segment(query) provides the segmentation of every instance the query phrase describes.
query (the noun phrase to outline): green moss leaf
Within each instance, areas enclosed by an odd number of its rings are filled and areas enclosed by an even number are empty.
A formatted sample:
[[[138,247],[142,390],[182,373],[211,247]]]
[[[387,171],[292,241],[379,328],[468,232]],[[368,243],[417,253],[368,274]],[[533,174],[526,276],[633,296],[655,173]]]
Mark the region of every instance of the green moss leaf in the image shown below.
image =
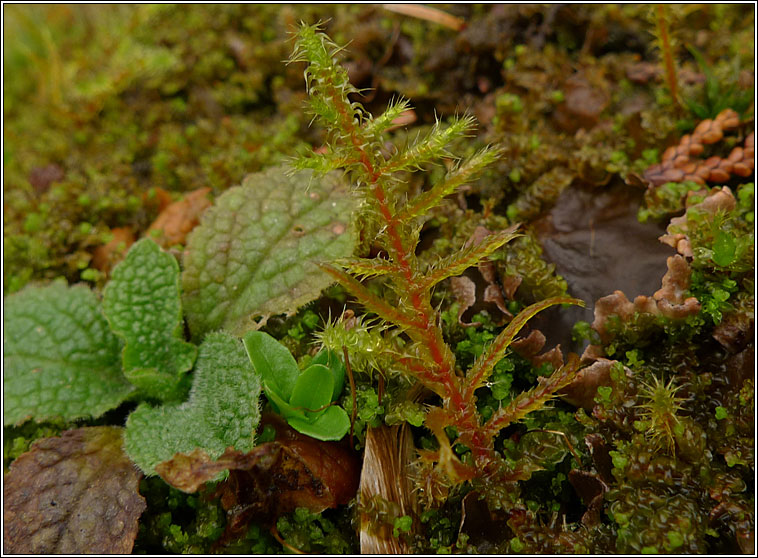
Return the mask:
[[[255,326],[253,318],[292,311],[319,296],[321,290],[334,281],[313,264],[351,256],[357,239],[349,218],[358,206],[339,172],[316,178],[311,170],[288,174],[288,167],[276,167],[246,177],[241,186],[230,189],[217,199],[215,206],[206,211],[199,226],[189,236],[184,261],[182,280],[187,320],[193,336],[198,339],[212,330],[223,329],[240,336]]]
[[[261,387],[260,378],[253,368],[240,342],[224,333],[216,332],[209,335],[200,346],[189,400],[182,404],[168,403],[156,408],[143,403],[128,417],[125,436],[125,448],[132,460],[147,474],[155,474],[154,466],[170,459],[177,453],[189,453],[199,447],[215,459],[229,446],[244,452],[252,450],[255,430],[260,417],[258,403]]]
[[[734,236],[728,232],[724,231],[719,231],[716,235],[713,247],[713,253],[712,260],[718,265],[724,267],[728,266],[734,262],[736,258],[736,242]]]
[[[67,420],[90,416],[96,417],[118,406],[134,390],[121,373],[119,340],[110,330],[94,293],[84,286],[68,287],[63,280],[44,287],[30,287],[5,299],[4,334],[4,424],[18,424],[31,417],[39,421],[57,417]]]
[[[183,326],[181,306],[178,264],[174,257],[162,251],[155,242],[149,239],[143,239],[133,245],[126,257],[113,271],[111,280],[104,290],[103,308],[112,328],[126,343],[122,356],[124,373],[131,382],[140,388],[149,396],[164,400],[178,397],[180,383],[185,372],[192,368],[198,349],[193,345],[182,340]]]

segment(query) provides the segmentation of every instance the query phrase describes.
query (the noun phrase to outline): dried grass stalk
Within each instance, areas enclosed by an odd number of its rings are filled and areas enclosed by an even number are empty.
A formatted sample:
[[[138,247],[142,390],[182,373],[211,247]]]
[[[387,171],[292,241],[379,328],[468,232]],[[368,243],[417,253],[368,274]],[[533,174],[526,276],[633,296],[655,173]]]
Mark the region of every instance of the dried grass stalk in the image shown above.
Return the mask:
[[[414,451],[412,436],[406,424],[391,427],[383,425],[377,428],[368,428],[367,432],[363,465],[360,484],[360,497],[362,509],[361,518],[360,545],[362,554],[408,554],[410,550],[405,542],[393,536],[391,522],[376,521],[377,506],[384,505],[389,508],[390,515],[417,517],[418,504],[412,489],[408,468]]]

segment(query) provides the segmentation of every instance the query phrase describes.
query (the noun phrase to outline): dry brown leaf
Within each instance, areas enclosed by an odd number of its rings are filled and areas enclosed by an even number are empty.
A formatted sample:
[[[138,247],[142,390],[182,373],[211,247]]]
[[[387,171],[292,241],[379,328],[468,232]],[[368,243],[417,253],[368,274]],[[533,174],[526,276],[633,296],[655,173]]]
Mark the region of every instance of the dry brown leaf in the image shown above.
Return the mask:
[[[439,24],[454,30],[459,31],[465,27],[465,20],[452,15],[436,8],[414,4],[382,4],[383,8],[390,11],[414,17]]]
[[[601,479],[607,484],[611,484],[615,481],[612,473],[613,465],[609,447],[602,435],[596,433],[592,433],[585,436],[585,442],[592,457],[593,464]]]
[[[152,210],[156,210],[160,213],[162,211],[173,202],[170,192],[160,187],[155,187],[143,193],[141,197],[144,207]]]
[[[495,304],[502,314],[508,318],[512,318],[512,315],[506,306],[501,289],[497,284],[493,283],[487,285],[484,292],[483,301],[486,302]]]
[[[610,373],[611,367],[616,361],[600,358],[591,365],[580,370],[571,384],[564,388],[561,393],[561,398],[571,404],[589,411],[593,409],[595,405],[594,399],[597,394],[597,388],[600,386],[607,386],[611,385]]]
[[[690,277],[691,271],[687,262],[681,255],[668,257],[667,262],[668,269],[662,280],[662,288],[655,292],[653,297],[660,313],[669,318],[681,319],[698,313],[701,306],[695,297],[684,298],[690,284]]]
[[[459,525],[458,536],[463,534],[468,537],[468,544],[477,547],[477,553],[487,554],[491,553],[492,549],[502,545],[509,535],[509,530],[502,528],[507,518],[506,514],[501,510],[490,511],[482,491],[471,491],[461,500],[461,520]]]
[[[497,279],[497,271],[495,266],[489,259],[485,258],[477,264],[477,269],[486,284],[480,302],[494,304],[501,316],[497,316],[498,312],[493,309],[489,308],[499,326],[513,317],[507,308],[503,295],[503,291]],[[458,316],[459,324],[466,327],[482,325],[478,322],[465,323],[462,319],[464,313],[477,303],[477,283],[465,275],[451,278],[451,288],[456,300],[460,305]],[[464,244],[464,248],[479,244],[492,232],[482,226],[477,226],[471,236]],[[520,277],[513,289],[513,291],[521,281]]]
[[[604,90],[605,80],[598,76],[589,75],[589,71],[579,71],[566,80],[563,89],[565,93],[565,101],[557,109],[554,114],[554,118],[558,126],[565,131],[574,133],[581,128],[588,130],[592,129],[599,121],[601,113],[608,105],[610,99],[608,93]]]
[[[581,499],[583,504],[587,506],[587,510],[583,515],[581,520],[582,524],[590,527],[598,525],[601,520],[601,512],[603,504],[604,495],[608,490],[608,486],[596,473],[574,469],[569,472],[568,479]]]
[[[208,198],[211,189],[206,187],[198,189],[188,194],[181,200],[172,203],[165,207],[148,229],[147,236],[154,239],[158,244],[165,248],[178,244],[185,244],[186,237],[198,223],[204,210],[213,204]]]
[[[224,540],[228,540],[242,533],[251,520],[273,523],[280,515],[293,511],[296,507],[305,507],[316,513],[348,503],[357,491],[360,471],[359,461],[353,451],[343,444],[334,442],[325,442],[297,433],[277,417],[266,414],[261,422],[273,425],[277,432],[275,441],[261,444],[246,454],[229,447],[215,462],[199,448],[190,454],[176,454],[173,459],[156,466],[156,470],[167,483],[186,492],[195,492],[205,483],[215,479],[220,472],[230,470],[229,478],[218,486],[216,493],[229,516]]]
[[[543,248],[545,260],[556,266],[555,272],[566,280],[570,294],[589,303],[587,309],[577,308],[549,310],[537,316],[531,324],[545,334],[549,345],[558,345],[577,352],[582,350],[581,344],[571,339],[572,326],[579,320],[592,322],[592,303],[618,289],[631,296],[652,293],[660,287],[660,279],[666,271],[665,260],[672,253],[670,248],[655,241],[663,231],[661,227],[652,223],[639,223],[636,215],[644,194],[615,180],[605,188],[575,186],[564,190],[556,204],[547,214],[531,224]],[[533,282],[534,278],[523,277],[525,283]],[[524,292],[523,284],[518,292]]]
[[[735,311],[727,314],[719,325],[715,326],[712,336],[724,347],[732,353],[738,353],[743,350],[754,336],[754,314],[742,311]]]
[[[48,191],[52,184],[59,181],[64,178],[65,174],[64,169],[60,165],[53,163],[44,166],[40,166],[32,168],[29,174],[28,179],[37,194],[42,194]]]
[[[388,127],[386,131],[392,131],[404,127],[408,126],[416,122],[417,118],[416,112],[412,109],[408,109],[400,114],[400,115],[393,120],[390,127]]]
[[[111,229],[112,239],[105,244],[97,247],[93,253],[92,262],[92,267],[100,271],[107,273],[111,270],[114,265],[123,259],[130,246],[134,243],[135,239],[133,232],[129,227],[118,227]]]
[[[102,426],[65,431],[60,437],[40,439],[29,450],[14,461],[4,479],[4,550],[9,553],[32,554],[127,554],[131,552],[138,529],[138,519],[147,504],[137,491],[141,475],[122,450],[122,428]]]
[[[523,280],[522,276],[514,275],[510,275],[504,274],[501,279],[503,287],[503,291],[506,297],[511,300],[514,300],[514,296],[516,291],[521,284]]]
[[[450,278],[451,285],[451,289],[456,300],[460,306],[458,313],[458,323],[465,327],[477,326],[482,325],[478,322],[468,323],[462,322],[462,315],[476,302],[476,285],[471,279],[465,276],[459,276]]]
[[[713,119],[705,119],[697,125],[691,134],[685,134],[677,145],[670,146],[663,152],[661,162],[648,167],[643,173],[643,177],[651,187],[657,187],[669,182],[680,182],[689,181],[704,185],[707,182],[723,183],[729,181],[732,173],[746,178],[754,172],[754,133],[750,133],[745,139],[744,147],[734,147],[726,158],[714,155],[704,159],[698,157],[704,153],[704,145],[719,143],[724,137],[724,132],[737,128],[740,124],[739,116],[734,110],[727,108],[722,111]]]
[[[535,367],[539,367],[547,362],[552,365],[554,370],[558,369],[565,363],[559,345],[548,351],[542,354],[538,354],[543,348],[546,342],[546,337],[540,330],[532,330],[527,336],[514,341],[511,345],[514,351],[527,360]]]

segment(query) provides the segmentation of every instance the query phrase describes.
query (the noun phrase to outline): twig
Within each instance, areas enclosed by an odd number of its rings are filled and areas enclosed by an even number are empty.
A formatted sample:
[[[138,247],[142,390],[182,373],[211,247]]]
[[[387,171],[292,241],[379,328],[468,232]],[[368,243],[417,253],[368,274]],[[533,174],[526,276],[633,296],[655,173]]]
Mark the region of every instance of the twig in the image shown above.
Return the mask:
[[[436,23],[457,31],[462,30],[466,24],[465,20],[452,15],[438,9],[416,4],[383,4],[382,7],[387,10],[393,12],[418,18]]]
[[[355,382],[349,359],[348,350],[343,344],[343,353],[345,360],[346,370],[348,375],[351,391],[353,405],[352,406],[350,432],[350,441],[351,447],[354,447],[353,438],[354,426],[357,410],[357,402]]]
[[[570,451],[574,457],[577,461],[577,463],[581,466],[582,462],[579,455],[575,450],[568,437],[565,433],[560,431],[547,429],[535,429],[527,432],[527,433],[534,432],[542,432],[555,434],[559,435],[563,437]]]
[[[307,553],[291,545],[284,540],[279,533],[276,527],[272,526],[270,529],[270,532],[275,539],[284,547],[294,553],[299,554],[305,554]]]

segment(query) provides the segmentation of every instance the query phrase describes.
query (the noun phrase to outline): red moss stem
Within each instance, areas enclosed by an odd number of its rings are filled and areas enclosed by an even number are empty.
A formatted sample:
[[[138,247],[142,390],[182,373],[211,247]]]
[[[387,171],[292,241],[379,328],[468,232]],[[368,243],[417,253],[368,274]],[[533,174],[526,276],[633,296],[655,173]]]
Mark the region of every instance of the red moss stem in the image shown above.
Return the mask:
[[[406,369],[428,387],[443,397],[443,404],[451,424],[458,429],[461,441],[471,448],[477,466],[481,469],[489,462],[492,454],[491,439],[481,428],[476,411],[474,391],[465,391],[455,372],[453,360],[445,343],[433,309],[423,284],[415,279],[416,274],[411,262],[412,255],[404,244],[395,218],[380,179],[387,173],[387,168],[377,168],[364,148],[366,144],[355,124],[352,109],[346,106],[344,100],[332,86],[326,90],[340,114],[340,126],[347,134],[367,177],[368,188],[376,200],[380,214],[385,224],[389,243],[389,254],[407,283],[404,287],[410,291],[409,299],[417,314],[419,324],[408,334],[423,342],[432,363],[420,366],[409,359],[400,359]]]
[[[656,8],[657,15],[656,20],[658,32],[661,43],[661,50],[666,72],[666,79],[673,101],[676,106],[680,106],[678,95],[677,79],[672,49],[669,37],[668,26],[665,15],[665,5],[657,3]]]

